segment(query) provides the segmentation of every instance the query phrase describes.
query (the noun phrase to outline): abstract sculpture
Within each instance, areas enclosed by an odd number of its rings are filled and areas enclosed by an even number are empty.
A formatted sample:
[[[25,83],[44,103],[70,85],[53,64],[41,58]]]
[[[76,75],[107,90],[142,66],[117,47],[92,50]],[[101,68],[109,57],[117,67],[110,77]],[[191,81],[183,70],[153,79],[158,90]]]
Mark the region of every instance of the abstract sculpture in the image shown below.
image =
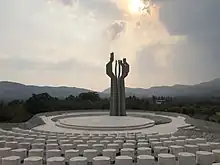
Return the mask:
[[[126,58],[124,58],[122,62],[122,60],[115,61],[115,73],[113,73],[112,69],[112,65],[114,61],[114,53],[111,53],[110,56],[110,60],[106,65],[106,74],[110,77],[111,81],[110,94],[110,116],[126,116],[126,110],[125,91],[125,82],[124,80],[127,76],[129,72],[129,65],[126,60]]]

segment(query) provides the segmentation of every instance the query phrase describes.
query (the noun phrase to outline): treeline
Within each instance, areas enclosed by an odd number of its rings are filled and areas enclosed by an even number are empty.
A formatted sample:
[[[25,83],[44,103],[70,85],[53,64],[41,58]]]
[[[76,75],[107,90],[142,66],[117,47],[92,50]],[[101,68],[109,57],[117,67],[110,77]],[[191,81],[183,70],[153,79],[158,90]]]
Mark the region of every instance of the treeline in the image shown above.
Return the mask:
[[[29,119],[34,115],[38,113],[46,112],[59,111],[77,110],[98,109],[102,110],[109,109],[109,98],[100,98],[99,94],[95,92],[89,92],[87,93],[82,93],[77,96],[73,96],[71,95],[63,99],[59,99],[55,97],[51,96],[47,93],[37,94],[33,94],[29,99],[25,101],[19,100],[15,100],[8,103],[0,102],[0,122],[23,122]],[[214,100],[211,98],[201,99],[184,97],[186,98],[175,98],[160,96],[153,96],[150,98],[139,98],[134,96],[126,97],[126,109],[132,109],[150,111],[157,111],[174,112],[181,113],[189,115],[193,117],[219,122],[220,120],[219,114],[220,110],[220,100]],[[157,100],[163,100],[163,102],[157,105]]]
[[[95,92],[89,92],[87,93],[82,93],[77,96],[75,96],[71,95],[63,99],[59,99],[55,97],[50,96],[48,93],[34,94],[27,100],[26,101],[16,100],[6,103],[1,102],[0,105],[0,122],[22,122],[27,120],[37,113],[49,112],[58,111],[63,110],[61,111],[76,110],[84,110],[91,109],[104,110],[109,109],[110,106],[108,98],[100,98],[99,94]],[[149,104],[148,100],[144,99],[140,99],[134,96],[132,97],[127,97],[126,100],[127,105],[126,105],[128,109],[147,109],[147,108]]]

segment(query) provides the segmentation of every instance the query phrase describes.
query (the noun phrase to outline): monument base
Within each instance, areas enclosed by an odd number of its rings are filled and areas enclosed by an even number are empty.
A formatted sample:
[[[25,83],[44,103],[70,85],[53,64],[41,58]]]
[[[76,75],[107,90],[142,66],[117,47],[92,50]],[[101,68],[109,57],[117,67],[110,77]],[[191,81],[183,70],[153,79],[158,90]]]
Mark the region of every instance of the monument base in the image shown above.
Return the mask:
[[[56,125],[60,127],[72,129],[87,130],[107,131],[111,131],[116,130],[114,131],[133,130],[140,129],[150,127],[154,125],[156,123],[152,120],[150,120],[146,118],[130,116],[110,116],[101,115],[97,116],[85,116],[71,117],[57,120]]]

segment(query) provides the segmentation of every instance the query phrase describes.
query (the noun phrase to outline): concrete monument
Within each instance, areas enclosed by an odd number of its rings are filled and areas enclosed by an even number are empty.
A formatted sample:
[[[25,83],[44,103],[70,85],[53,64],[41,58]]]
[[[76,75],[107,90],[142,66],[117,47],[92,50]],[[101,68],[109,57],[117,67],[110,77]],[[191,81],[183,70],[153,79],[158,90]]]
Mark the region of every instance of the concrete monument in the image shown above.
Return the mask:
[[[111,53],[110,56],[110,60],[106,65],[106,74],[110,77],[111,81],[110,92],[110,116],[126,116],[126,110],[125,91],[125,80],[124,80],[127,76],[129,72],[129,65],[126,60],[126,58],[124,58],[122,62],[122,60],[115,61],[115,72],[112,71],[112,65],[114,61],[114,53]]]

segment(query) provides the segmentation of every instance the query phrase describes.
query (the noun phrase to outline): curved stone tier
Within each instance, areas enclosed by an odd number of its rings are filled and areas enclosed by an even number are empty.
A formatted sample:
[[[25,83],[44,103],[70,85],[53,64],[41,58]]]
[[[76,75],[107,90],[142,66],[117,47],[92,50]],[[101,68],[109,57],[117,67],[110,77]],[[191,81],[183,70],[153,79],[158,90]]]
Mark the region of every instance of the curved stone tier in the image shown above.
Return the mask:
[[[87,115],[89,116],[76,116],[59,119],[56,122],[56,126],[72,129],[87,130],[92,130],[107,131],[111,131],[116,130],[114,131],[133,130],[140,129],[149,127],[154,126],[155,122],[152,120],[145,118],[141,117],[127,116],[109,116],[103,115],[93,116]]]

